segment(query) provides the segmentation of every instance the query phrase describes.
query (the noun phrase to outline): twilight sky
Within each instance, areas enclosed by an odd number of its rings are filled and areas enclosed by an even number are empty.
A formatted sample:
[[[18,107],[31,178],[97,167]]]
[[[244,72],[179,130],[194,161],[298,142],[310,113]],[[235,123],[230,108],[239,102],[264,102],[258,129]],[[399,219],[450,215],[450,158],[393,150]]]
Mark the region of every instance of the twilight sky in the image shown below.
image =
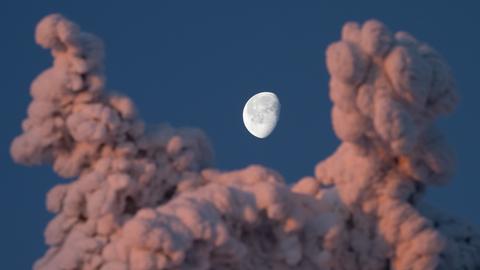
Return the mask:
[[[480,41],[478,7],[467,1],[378,1],[261,1],[198,1],[152,1],[133,4],[132,1],[13,1],[0,3],[0,30],[2,34],[0,54],[0,83],[4,97],[0,99],[0,117],[3,127],[0,136],[0,165],[3,183],[0,198],[1,221],[0,230],[3,243],[0,248],[5,269],[29,269],[35,259],[41,256],[45,250],[43,242],[43,230],[51,216],[45,209],[45,193],[56,183],[63,181],[52,172],[50,167],[25,168],[14,164],[9,155],[9,143],[19,132],[29,101],[29,85],[36,75],[51,64],[51,56],[33,42],[34,25],[44,16],[57,11],[76,22],[85,30],[101,37],[106,43],[108,88],[128,95],[134,100],[142,116],[148,124],[168,122],[175,126],[193,126],[202,128],[209,136],[216,152],[216,165],[222,169],[241,168],[252,163],[263,164],[280,172],[288,182],[293,182],[306,175],[312,175],[314,165],[332,153],[338,144],[331,127],[330,114],[331,104],[328,98],[328,78],[325,66],[325,48],[332,42],[338,40],[342,24],[347,20],[363,21],[370,18],[380,19],[394,31],[405,30],[436,48],[448,61],[456,78],[461,100],[456,112],[440,122],[440,127],[457,153],[458,165],[456,176],[446,187],[429,189],[426,199],[438,208],[457,216],[480,224],[480,206],[478,170],[480,128],[478,124],[480,92],[477,88]],[[259,140],[248,133],[241,120],[243,105],[250,96],[259,91],[275,91],[282,103],[281,117],[276,129],[266,140]]]

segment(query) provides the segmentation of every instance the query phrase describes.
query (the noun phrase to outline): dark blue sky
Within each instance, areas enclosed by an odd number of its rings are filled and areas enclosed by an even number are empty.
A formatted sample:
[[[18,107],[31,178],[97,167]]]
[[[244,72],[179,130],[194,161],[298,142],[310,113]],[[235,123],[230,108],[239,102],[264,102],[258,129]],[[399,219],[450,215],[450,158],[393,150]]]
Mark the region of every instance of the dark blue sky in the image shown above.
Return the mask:
[[[49,166],[28,168],[13,164],[9,154],[9,143],[18,133],[29,102],[29,86],[34,77],[51,64],[50,54],[34,44],[33,34],[36,22],[49,13],[60,12],[80,24],[83,29],[96,34],[106,41],[108,88],[125,93],[134,100],[143,118],[149,123],[169,122],[175,126],[195,126],[204,129],[214,145],[217,166],[223,169],[240,168],[252,163],[263,164],[278,170],[290,183],[305,175],[312,175],[314,165],[332,153],[338,144],[331,127],[327,76],[324,53],[326,46],[339,38],[341,26],[347,20],[363,21],[370,18],[380,19],[394,31],[405,30],[434,47],[443,54],[453,69],[461,95],[461,101],[455,113],[440,122],[440,126],[457,153],[458,167],[456,176],[447,187],[429,189],[427,200],[447,212],[480,224],[480,180],[478,171],[480,127],[478,119],[480,110],[479,68],[480,28],[479,6],[472,5],[475,1],[331,1],[186,1],[175,0],[147,1],[62,1],[2,1],[0,5],[0,72],[1,100],[0,165],[2,182],[0,198],[0,253],[3,269],[29,269],[35,259],[44,254],[43,230],[51,216],[45,210],[45,193],[55,184],[64,181],[54,174]],[[253,93],[264,90],[276,91],[282,103],[281,119],[275,131],[267,140],[259,140],[248,134],[242,123],[241,114],[244,103]]]

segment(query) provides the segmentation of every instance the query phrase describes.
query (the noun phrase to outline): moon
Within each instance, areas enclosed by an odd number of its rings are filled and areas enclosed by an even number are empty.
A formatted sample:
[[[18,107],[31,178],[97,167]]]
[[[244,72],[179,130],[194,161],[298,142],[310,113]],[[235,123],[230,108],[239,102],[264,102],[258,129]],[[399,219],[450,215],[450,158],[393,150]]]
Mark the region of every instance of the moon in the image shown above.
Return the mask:
[[[249,132],[253,135],[258,138],[265,138],[271,134],[275,127],[278,121],[280,113],[280,103],[278,97],[274,93],[270,92],[260,92],[251,97],[246,103],[243,110],[243,121],[245,126]]]

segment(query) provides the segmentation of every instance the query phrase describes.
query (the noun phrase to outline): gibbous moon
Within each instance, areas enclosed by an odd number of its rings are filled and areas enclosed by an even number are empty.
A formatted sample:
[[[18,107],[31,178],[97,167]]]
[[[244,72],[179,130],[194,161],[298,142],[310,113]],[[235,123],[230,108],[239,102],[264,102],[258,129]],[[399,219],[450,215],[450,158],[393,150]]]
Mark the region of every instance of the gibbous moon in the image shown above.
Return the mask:
[[[243,110],[243,121],[245,126],[250,133],[256,137],[261,138],[265,138],[270,135],[273,130],[277,124],[280,113],[280,103],[277,97],[274,93],[270,92],[261,92],[253,96],[247,101]]]

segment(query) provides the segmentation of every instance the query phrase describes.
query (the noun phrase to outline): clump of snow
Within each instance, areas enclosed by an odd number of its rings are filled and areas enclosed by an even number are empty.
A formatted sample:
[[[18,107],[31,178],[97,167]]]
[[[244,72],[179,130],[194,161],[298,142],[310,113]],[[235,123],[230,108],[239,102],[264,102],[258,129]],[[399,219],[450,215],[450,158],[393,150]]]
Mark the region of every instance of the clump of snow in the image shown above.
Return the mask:
[[[50,163],[59,175],[74,180],[53,187],[47,195],[47,209],[56,215],[46,228],[45,237],[49,250],[33,265],[37,270],[92,269],[111,270],[190,269],[478,269],[480,265],[480,236],[474,227],[443,215],[420,201],[427,185],[446,183],[453,172],[454,162],[451,152],[434,125],[435,118],[454,109],[456,101],[455,87],[448,66],[433,49],[404,32],[393,33],[379,21],[370,20],[361,25],[350,21],[342,28],[342,38],[327,49],[326,62],[331,77],[330,96],[333,102],[332,117],[334,131],[342,142],[334,154],[316,166],[315,175],[303,178],[289,187],[278,173],[260,166],[251,166],[238,171],[222,172],[211,168],[213,155],[206,136],[199,130],[186,128],[176,129],[166,125],[146,130],[129,97],[106,91],[103,70],[104,49],[100,39],[85,32],[61,15],[53,14],[41,19],[35,34],[37,43],[52,51],[54,65],[39,75],[31,85],[32,102],[22,126],[23,132],[11,144],[11,153],[14,161],[28,165]]]
[[[480,266],[480,248],[479,235],[472,230],[461,229],[462,225],[450,226],[445,224],[447,218],[420,212],[418,206],[426,185],[445,183],[451,176],[454,166],[452,153],[435,127],[434,122],[438,116],[448,113],[453,109],[457,99],[453,79],[447,66],[440,56],[433,49],[403,31],[393,35],[380,21],[369,20],[361,26],[351,22],[344,25],[341,40],[332,44],[327,50],[327,67],[331,76],[330,95],[333,102],[332,117],[334,131],[343,142],[334,154],[317,165],[315,175],[319,187],[325,185],[334,186],[344,209],[344,223],[337,225],[341,232],[330,250],[333,269],[458,269],[474,269]],[[315,196],[320,196],[324,192],[320,188]],[[460,234],[466,241],[458,240]]]

